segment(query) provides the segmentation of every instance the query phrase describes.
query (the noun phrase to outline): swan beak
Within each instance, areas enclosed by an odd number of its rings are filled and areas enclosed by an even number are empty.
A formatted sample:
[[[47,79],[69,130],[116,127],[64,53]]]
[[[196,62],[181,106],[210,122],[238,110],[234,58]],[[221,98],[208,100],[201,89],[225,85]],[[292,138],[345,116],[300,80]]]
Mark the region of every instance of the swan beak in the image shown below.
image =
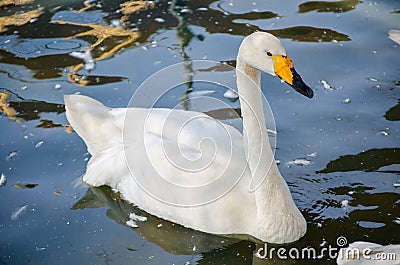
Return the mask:
[[[292,60],[288,56],[280,55],[273,55],[272,57],[274,65],[275,74],[282,79],[287,83],[294,89],[301,94],[309,98],[313,98],[313,90],[309,86],[305,84],[300,75],[295,71]]]

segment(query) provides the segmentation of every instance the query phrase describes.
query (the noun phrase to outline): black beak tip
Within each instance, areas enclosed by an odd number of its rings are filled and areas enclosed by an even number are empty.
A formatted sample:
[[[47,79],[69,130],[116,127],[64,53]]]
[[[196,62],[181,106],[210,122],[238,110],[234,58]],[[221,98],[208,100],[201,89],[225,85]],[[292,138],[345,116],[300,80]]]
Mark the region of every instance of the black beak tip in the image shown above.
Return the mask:
[[[304,95],[309,98],[311,98],[309,99],[313,98],[314,94],[313,90],[309,87],[307,85],[306,92]]]
[[[304,82],[298,73],[292,67],[293,80],[293,84],[291,85],[296,91],[305,96],[309,98],[313,98],[314,94],[312,89],[307,85]]]

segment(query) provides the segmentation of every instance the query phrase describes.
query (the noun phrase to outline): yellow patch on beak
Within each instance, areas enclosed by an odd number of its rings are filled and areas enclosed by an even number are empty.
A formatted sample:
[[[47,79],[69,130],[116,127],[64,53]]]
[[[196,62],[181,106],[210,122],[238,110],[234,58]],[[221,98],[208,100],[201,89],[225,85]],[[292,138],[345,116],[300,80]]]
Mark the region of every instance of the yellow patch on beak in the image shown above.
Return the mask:
[[[293,67],[293,63],[291,60],[288,56],[278,55],[272,55],[272,57],[274,65],[274,70],[276,75],[281,78],[289,84],[289,85],[293,85],[293,75],[292,70],[294,66]]]

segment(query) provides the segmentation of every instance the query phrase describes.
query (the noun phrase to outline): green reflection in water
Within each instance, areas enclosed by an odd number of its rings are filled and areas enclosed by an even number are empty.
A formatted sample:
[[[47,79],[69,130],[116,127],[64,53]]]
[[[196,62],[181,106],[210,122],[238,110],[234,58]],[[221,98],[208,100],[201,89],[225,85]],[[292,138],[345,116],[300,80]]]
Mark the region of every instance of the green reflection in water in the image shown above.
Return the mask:
[[[400,119],[400,102],[399,100],[398,104],[389,109],[385,114],[385,118],[390,121],[399,121]]]
[[[4,99],[0,102],[4,104],[0,107],[0,113],[2,112],[12,120],[26,121],[35,120],[41,119],[41,113],[52,113],[59,114],[65,112],[64,104],[51,103],[43,101],[25,99],[7,89],[0,88],[0,96]],[[12,110],[7,112],[7,109]]]
[[[241,240],[221,236],[213,235],[190,229],[184,227],[156,217],[144,211],[121,199],[120,195],[113,192],[110,187],[103,186],[101,187],[93,187],[89,188],[84,196],[72,206],[72,210],[104,207],[109,207],[106,213],[107,217],[122,225],[129,226],[126,222],[130,220],[130,214],[133,213],[137,216],[145,217],[147,221],[140,221],[134,220],[137,226],[133,230],[150,242],[156,244],[168,252],[177,255],[189,255],[209,252],[215,249],[226,247]]]
[[[103,186],[101,187],[90,187],[82,198],[72,206],[72,210],[108,207],[106,213],[107,217],[122,225],[127,226],[131,212],[139,216],[147,217],[147,221],[136,221],[137,227],[131,231],[136,233],[162,248],[166,252],[176,255],[194,255],[199,259],[196,264],[308,264],[332,264],[323,260],[294,260],[290,259],[284,260],[276,258],[276,254],[271,260],[261,260],[254,255],[257,250],[265,245],[260,243],[204,233],[183,227],[153,216],[122,200],[118,193],[114,193],[109,187]],[[329,189],[329,194],[336,194],[337,197],[326,200],[322,198],[313,204],[311,212],[303,212],[308,222],[308,231],[304,238],[296,242],[284,246],[280,245],[268,244],[269,248],[284,247],[288,250],[293,247],[300,249],[308,247],[314,247],[319,255],[322,248],[321,241],[325,241],[336,248],[337,231],[342,231],[342,236],[346,237],[350,242],[357,240],[366,240],[373,234],[375,242],[380,243],[387,242],[387,231],[394,231],[398,225],[393,221],[396,217],[395,213],[400,209],[400,195],[392,192],[380,193],[374,193],[374,188],[354,183],[349,186],[342,186]],[[344,211],[340,206],[340,196],[347,196],[350,191],[354,192],[348,206],[353,208],[346,217],[339,217],[340,221],[335,218],[321,219],[321,211],[327,211],[327,207],[331,208],[337,203],[336,208],[338,212]],[[140,248],[140,242],[135,245],[130,245],[126,248],[131,251]],[[390,241],[395,244],[399,238],[395,233]],[[365,227],[365,224],[376,228]]]
[[[318,28],[307,26],[296,26],[292,27],[274,30],[270,30],[269,32],[280,38],[287,38],[291,39],[295,41],[308,42],[329,42],[334,40],[337,41],[350,41],[351,39],[346,34],[340,33],[330,29]]]
[[[385,166],[396,164],[400,164],[400,148],[385,148],[381,149],[371,149],[361,153],[354,155],[346,155],[342,156],[335,160],[331,161],[327,164],[326,168],[322,170],[317,172],[318,173],[344,172],[349,171],[375,171]]]
[[[342,1],[331,2],[323,1],[311,1],[303,3],[299,5],[299,13],[304,13],[312,11],[323,12],[328,12],[341,13],[350,11],[354,9],[355,9],[356,5],[357,5],[363,2],[359,0],[344,0]]]

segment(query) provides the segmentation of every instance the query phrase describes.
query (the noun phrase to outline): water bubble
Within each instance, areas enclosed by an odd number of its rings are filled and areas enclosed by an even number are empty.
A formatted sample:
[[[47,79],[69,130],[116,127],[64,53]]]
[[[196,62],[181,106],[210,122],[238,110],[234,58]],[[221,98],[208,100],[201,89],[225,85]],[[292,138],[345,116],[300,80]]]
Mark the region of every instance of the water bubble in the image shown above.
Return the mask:
[[[308,166],[312,164],[312,161],[309,160],[304,158],[299,158],[295,159],[286,163],[286,166],[289,167],[296,165],[297,166]]]
[[[12,213],[10,219],[11,217],[11,220],[15,221],[19,219],[26,211],[28,207],[28,205],[25,205],[20,207]]]
[[[40,141],[35,144],[35,148],[39,148],[43,145],[44,141]]]
[[[12,159],[13,159],[17,156],[19,152],[17,151],[13,151],[11,152],[7,155],[6,160],[9,161]]]
[[[238,94],[234,91],[230,89],[227,89],[223,96],[226,98],[230,99],[234,99],[238,98]]]
[[[162,18],[158,18],[160,17],[156,18],[153,20],[160,23],[164,23],[166,21]]]
[[[343,105],[344,104],[349,104],[351,101],[352,100],[348,97],[342,100]]]
[[[193,11],[191,9],[187,8],[182,8],[184,9],[180,10],[180,13],[193,13]]]
[[[334,90],[334,89],[327,81],[323,80],[320,81],[324,88],[324,89],[329,90]]]
[[[132,220],[127,220],[125,224],[130,227],[132,228],[136,228],[139,226]]]
[[[110,21],[111,26],[118,27],[122,27],[122,23],[118,20],[116,19],[114,19]]]
[[[314,152],[307,155],[309,157],[317,157],[318,155],[318,153],[316,152]]]
[[[384,130],[380,131],[380,134],[384,136],[389,136],[389,128],[385,128]]]
[[[83,52],[77,52],[77,51],[69,53],[70,56],[80,59],[84,60],[85,64],[84,65],[84,69],[88,71],[93,70],[95,67],[95,62],[89,49],[88,49]]]
[[[0,186],[2,186],[6,183],[7,179],[6,181],[6,177],[2,172],[0,179]]]

